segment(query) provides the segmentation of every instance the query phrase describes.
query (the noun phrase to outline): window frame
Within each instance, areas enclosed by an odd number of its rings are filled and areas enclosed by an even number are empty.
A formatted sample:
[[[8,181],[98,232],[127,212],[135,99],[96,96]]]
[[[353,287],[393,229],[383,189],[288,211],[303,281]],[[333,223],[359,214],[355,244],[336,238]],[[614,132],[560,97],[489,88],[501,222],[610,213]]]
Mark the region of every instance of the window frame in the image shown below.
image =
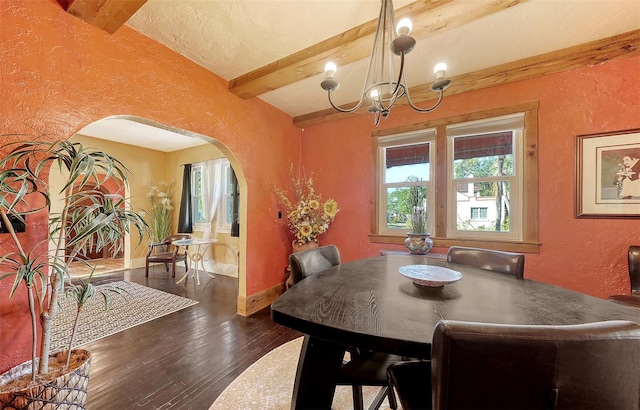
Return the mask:
[[[522,185],[523,181],[522,150],[524,135],[524,113],[517,113],[508,115],[448,125],[446,129],[447,151],[447,173],[449,204],[447,208],[447,224],[446,237],[451,238],[467,238],[493,240],[522,241],[523,236],[522,226],[523,204]],[[503,181],[510,181],[510,198],[511,202],[510,223],[511,229],[507,232],[461,230],[457,228],[457,185],[463,183],[477,183]],[[513,175],[455,178],[454,173],[454,142],[456,138],[463,138],[469,136],[490,134],[496,132],[511,132],[512,138]]]
[[[387,205],[387,188],[399,188],[415,186],[425,186],[427,194],[427,208],[431,210],[434,205],[434,186],[433,181],[435,156],[434,151],[436,135],[434,129],[427,129],[416,132],[412,132],[385,138],[380,138],[377,145],[378,171],[377,180],[380,181],[378,192],[377,223],[380,232],[387,235],[406,235],[409,229],[403,228],[388,228],[386,219]],[[409,181],[387,183],[385,179],[386,171],[386,148],[392,148],[420,144],[429,143],[429,174],[427,179],[413,182]],[[429,231],[432,229],[432,222],[433,218],[428,218],[426,229]]]
[[[431,168],[432,176],[432,189],[436,190],[433,196],[435,215],[431,233],[436,247],[467,246],[518,252],[538,253],[540,245],[539,241],[538,212],[538,102],[534,101],[516,105],[481,111],[382,130],[374,130],[371,134],[372,150],[374,169],[371,185],[372,198],[370,232],[369,238],[371,243],[386,244],[404,244],[405,235],[389,234],[380,231],[379,219],[380,205],[378,200],[380,183],[378,168],[379,161],[377,147],[379,138],[387,138],[406,133],[416,132],[432,128],[436,128],[436,142],[431,155],[435,155],[435,162]],[[524,112],[524,131],[521,149],[522,155],[521,163],[522,167],[522,235],[521,239],[488,239],[447,237],[447,210],[450,203],[448,192],[449,183],[446,177],[448,156],[446,130],[448,125],[503,116]]]
[[[217,231],[221,233],[231,233],[231,222],[226,223],[225,212],[229,211],[233,220],[232,209],[232,205],[227,204],[227,199],[232,196],[232,187],[230,183],[231,168],[230,161],[225,157],[213,159],[213,160],[222,162],[223,166],[223,179],[220,203],[216,210],[215,223]],[[210,229],[206,221],[202,222],[196,221],[196,214],[197,200],[202,196],[202,192],[196,194],[195,173],[201,173],[206,161],[203,161],[192,164],[191,175],[192,189],[191,193],[192,205],[193,230],[197,232],[203,232]]]

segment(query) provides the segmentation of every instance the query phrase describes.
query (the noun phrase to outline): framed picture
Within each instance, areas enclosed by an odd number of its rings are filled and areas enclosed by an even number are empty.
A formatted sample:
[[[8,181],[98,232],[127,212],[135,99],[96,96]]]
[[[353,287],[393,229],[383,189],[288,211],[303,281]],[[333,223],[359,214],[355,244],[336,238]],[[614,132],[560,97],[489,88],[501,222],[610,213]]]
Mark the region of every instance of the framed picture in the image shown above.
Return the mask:
[[[629,130],[600,134],[578,135],[576,143],[576,199],[575,214],[576,218],[640,218],[640,129]]]

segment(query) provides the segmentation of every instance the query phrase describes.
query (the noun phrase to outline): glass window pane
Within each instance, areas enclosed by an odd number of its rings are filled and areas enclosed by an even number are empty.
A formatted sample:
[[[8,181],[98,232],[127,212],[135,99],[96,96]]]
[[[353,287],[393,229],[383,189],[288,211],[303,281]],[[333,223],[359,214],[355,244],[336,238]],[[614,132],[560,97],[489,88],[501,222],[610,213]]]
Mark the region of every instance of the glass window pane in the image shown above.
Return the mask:
[[[510,131],[491,134],[476,135],[454,138],[453,142],[454,160],[454,178],[488,177],[492,176],[509,175],[513,175],[513,133]]]
[[[457,229],[467,231],[509,232],[510,228],[510,202],[511,192],[510,182],[505,180],[495,182],[469,183],[466,191],[457,191],[456,195],[457,199],[456,203]]]
[[[394,183],[407,181],[409,177],[413,176],[418,180],[429,180],[429,143],[425,143],[395,147],[390,147],[385,149],[385,183]]]
[[[389,229],[404,229],[409,230],[411,227],[411,214],[414,204],[426,210],[427,199],[426,192],[426,186],[413,186],[409,187],[387,188],[387,198],[386,227]]]

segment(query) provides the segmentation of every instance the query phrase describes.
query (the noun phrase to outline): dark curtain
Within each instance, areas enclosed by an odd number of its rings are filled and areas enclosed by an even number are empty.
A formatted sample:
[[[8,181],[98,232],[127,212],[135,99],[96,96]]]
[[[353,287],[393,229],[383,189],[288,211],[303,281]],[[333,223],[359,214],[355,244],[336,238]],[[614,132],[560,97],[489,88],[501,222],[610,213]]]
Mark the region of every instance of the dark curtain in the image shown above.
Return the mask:
[[[236,175],[232,167],[231,169],[231,176],[233,189],[232,192],[232,213],[231,236],[234,237],[239,237],[239,199],[240,201],[239,193],[239,189]]]
[[[179,233],[193,233],[192,208],[191,185],[191,164],[184,164],[182,190],[179,213],[179,217],[177,231]]]

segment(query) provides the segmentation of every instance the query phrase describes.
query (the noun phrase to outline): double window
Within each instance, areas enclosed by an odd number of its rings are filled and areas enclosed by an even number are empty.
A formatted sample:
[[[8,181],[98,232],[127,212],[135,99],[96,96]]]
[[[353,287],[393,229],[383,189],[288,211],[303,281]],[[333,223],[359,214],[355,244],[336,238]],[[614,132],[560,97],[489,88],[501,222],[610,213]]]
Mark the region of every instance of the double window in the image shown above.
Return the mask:
[[[510,108],[477,113],[404,127],[404,133],[395,133],[391,130],[376,132],[377,152],[377,171],[376,231],[371,236],[372,242],[387,243],[401,243],[410,227],[408,221],[411,213],[409,197],[411,193],[420,190],[427,216],[427,229],[435,240],[436,245],[449,246],[457,244],[509,250],[537,252],[537,225],[537,107],[535,103]]]

